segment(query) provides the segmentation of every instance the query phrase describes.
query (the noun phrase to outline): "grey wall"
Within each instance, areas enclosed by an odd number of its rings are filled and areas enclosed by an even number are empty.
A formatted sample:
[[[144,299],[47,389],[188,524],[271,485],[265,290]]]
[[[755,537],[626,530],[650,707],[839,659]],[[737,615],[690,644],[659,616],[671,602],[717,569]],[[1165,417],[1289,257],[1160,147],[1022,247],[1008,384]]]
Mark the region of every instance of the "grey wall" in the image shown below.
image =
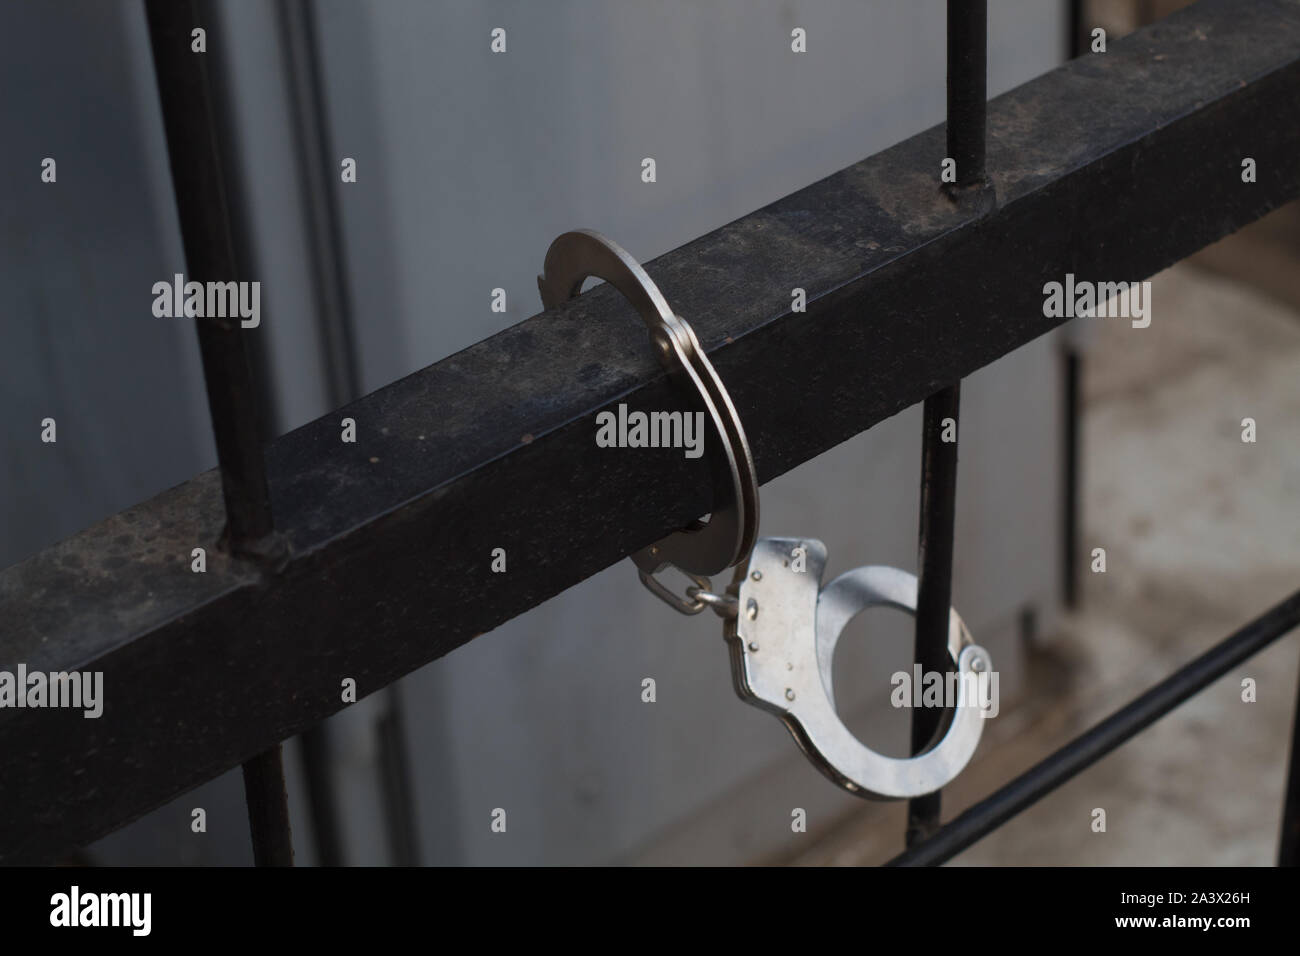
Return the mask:
[[[184,323],[163,323],[151,316],[151,284],[175,272],[182,260],[155,92],[140,86],[135,63],[148,49],[137,46],[123,4],[6,2],[0,10],[0,84],[4,89],[5,146],[0,151],[0,318],[5,342],[0,349],[0,441],[5,465],[0,470],[0,562],[7,566],[103,517],[215,465],[194,331]],[[40,442],[40,420],[56,418],[58,442]],[[41,182],[41,162],[47,156],[57,162],[57,183]]]
[[[344,155],[358,159],[359,181],[337,190],[362,387],[372,390],[537,312],[536,275],[549,240],[573,226],[597,227],[644,261],[943,119],[944,3],[871,2],[404,2],[316,4],[333,170]],[[855,805],[804,762],[776,720],[735,700],[717,620],[680,618],[643,591],[625,562],[401,681],[423,861],[444,863],[741,862],[785,845],[792,805],[809,809],[813,827]],[[124,2],[5,6],[0,71],[27,96],[5,106],[13,138],[0,158],[17,198],[1,204],[6,376],[5,554],[12,560],[213,463],[192,329],[151,317],[147,289],[181,260],[140,6]],[[1028,604],[1051,616],[1057,580],[1057,374],[1051,342],[1041,339],[964,384],[955,603],[1014,685],[1016,614]],[[242,181],[253,208],[277,426],[284,431],[329,410],[329,400],[285,65],[270,4],[229,2],[210,32],[210,50],[232,67],[244,135]],[[818,536],[831,547],[832,574],[864,562],[915,568],[920,409],[912,409],[763,488],[764,533]],[[884,705],[889,673],[910,661],[910,628],[902,616],[871,613],[853,625],[836,666],[837,697],[866,742],[901,753],[907,719]],[[390,703],[372,696],[330,722],[350,862],[386,863],[374,722]],[[243,833],[195,847],[186,825],[190,805],[212,805],[223,828],[242,826],[237,775],[229,775],[95,847],[101,860],[246,861]],[[1063,4],[1000,0],[990,3],[990,93],[996,94],[1057,64],[1064,42]],[[311,862],[297,764],[289,760],[300,860]],[[46,413],[61,418],[58,451],[38,443],[38,422]],[[58,189],[39,184],[39,157],[62,154]],[[507,28],[508,53],[489,53],[489,30]],[[808,29],[808,54],[789,52],[792,27]],[[507,834],[488,831],[494,807],[508,810]],[[658,183],[640,182],[642,157],[657,159]],[[657,679],[658,702],[641,703],[641,678]],[[506,288],[508,312],[490,312],[490,290]]]

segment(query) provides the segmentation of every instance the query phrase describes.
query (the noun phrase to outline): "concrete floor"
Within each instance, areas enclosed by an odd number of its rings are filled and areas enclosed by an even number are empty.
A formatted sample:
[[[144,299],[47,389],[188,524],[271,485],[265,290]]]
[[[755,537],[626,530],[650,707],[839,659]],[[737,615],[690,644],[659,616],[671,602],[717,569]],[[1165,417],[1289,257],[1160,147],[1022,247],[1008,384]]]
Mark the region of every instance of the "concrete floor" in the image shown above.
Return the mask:
[[[1030,696],[990,724],[973,764],[944,792],[945,821],[1027,768],[1287,595],[1300,584],[1300,529],[1295,510],[1300,488],[1300,309],[1185,263],[1152,280],[1153,321],[1147,329],[1133,329],[1122,319],[1093,319],[1085,369],[1082,561],[1095,546],[1106,548],[1106,573],[1084,573],[1082,610],[1032,644]],[[1300,653],[1300,635],[1293,632],[956,858],[957,865],[1271,865],[1275,859]],[[877,864],[900,850],[905,808],[898,804],[868,804],[822,833],[810,833],[808,850],[783,862],[805,865]],[[1257,443],[1240,440],[1245,416],[1257,421]],[[1242,679],[1257,682],[1257,703],[1242,702]],[[1106,809],[1106,833],[1092,832],[1093,809]]]

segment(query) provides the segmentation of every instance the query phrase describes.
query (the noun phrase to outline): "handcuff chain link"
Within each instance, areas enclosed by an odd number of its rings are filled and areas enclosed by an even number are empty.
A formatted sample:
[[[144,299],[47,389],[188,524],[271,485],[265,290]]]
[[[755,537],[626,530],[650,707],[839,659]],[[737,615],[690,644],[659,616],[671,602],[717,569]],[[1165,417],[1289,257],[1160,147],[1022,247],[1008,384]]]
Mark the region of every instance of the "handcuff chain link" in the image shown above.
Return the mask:
[[[734,595],[717,593],[712,590],[711,580],[707,577],[687,573],[693,583],[685,589],[685,598],[674,593],[655,576],[638,568],[638,575],[643,585],[652,593],[678,612],[687,615],[695,615],[708,608],[712,609],[718,616],[725,619],[736,617],[738,613],[738,600]]]

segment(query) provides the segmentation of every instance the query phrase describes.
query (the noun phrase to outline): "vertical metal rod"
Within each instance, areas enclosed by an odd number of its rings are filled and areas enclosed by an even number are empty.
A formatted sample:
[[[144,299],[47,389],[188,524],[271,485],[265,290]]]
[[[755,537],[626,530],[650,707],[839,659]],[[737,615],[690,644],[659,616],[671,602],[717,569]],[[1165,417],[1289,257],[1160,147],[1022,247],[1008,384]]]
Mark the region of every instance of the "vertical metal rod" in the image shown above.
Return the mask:
[[[1297,697],[1294,717],[1288,775],[1284,801],[1282,825],[1279,846],[1278,865],[1289,867],[1300,866],[1300,679],[1297,683]]]
[[[951,591],[958,444],[955,433],[959,420],[960,387],[958,383],[927,398],[924,405],[918,595],[914,649],[914,659],[924,672],[946,672],[950,667],[947,654],[947,636]],[[987,0],[949,0],[947,7],[947,117],[946,134],[948,155],[956,161],[957,187],[978,187],[986,183],[985,156]],[[941,810],[940,791],[909,801],[906,841],[909,846],[937,831]],[[918,708],[913,714],[911,745],[913,755],[928,749],[943,723],[943,710]],[[953,441],[942,441],[947,421],[954,430]]]
[[[1063,406],[1062,453],[1062,597],[1065,608],[1076,609],[1079,603],[1079,571],[1078,550],[1080,511],[1079,493],[1080,459],[1080,422],[1082,370],[1082,354],[1075,339],[1068,335],[1062,341],[1062,402]],[[1065,61],[1086,53],[1085,0],[1068,0],[1066,7]]]
[[[1084,47],[1082,38],[1084,34],[1084,15],[1085,4],[1084,0],[1067,0],[1066,11],[1067,22],[1066,27],[1066,60],[1072,59],[1084,53]]]
[[[1072,610],[1078,606],[1079,564],[1078,560],[1080,447],[1080,411],[1082,360],[1078,350],[1067,342],[1062,360],[1063,370],[1063,408],[1062,449],[1063,453],[1062,526],[1062,564],[1064,605]]]
[[[947,115],[946,128],[948,155],[956,160],[958,186],[972,186],[985,182],[985,134],[987,91],[986,71],[987,49],[987,0],[947,0]]]
[[[242,765],[245,793],[255,865],[292,867],[294,862],[291,827],[281,745],[277,745],[257,755]]]
[[[196,0],[147,0],[145,7],[189,281],[239,281],[229,185],[223,169],[223,151],[231,148],[228,105],[218,99],[222,91],[209,75],[208,56],[219,54],[192,51],[192,29],[212,26],[211,18],[202,17]],[[227,514],[226,540],[234,554],[267,557],[275,552],[271,508],[262,455],[257,402],[247,345],[238,315],[226,318],[200,317],[196,322]],[[277,745],[244,764],[244,781],[255,855],[258,865],[292,865],[292,851],[281,747]]]
[[[215,86],[210,80],[207,58],[218,54],[191,52],[191,29],[203,23],[194,0],[148,0],[146,6],[171,169],[188,271],[187,281],[235,281],[237,269],[227,184],[222,168],[220,114]],[[273,527],[260,441],[255,389],[239,316],[227,319],[204,317],[196,321],[227,513],[227,534],[233,549],[237,551],[268,535]]]
[[[249,760],[243,766],[246,801],[253,842],[255,866],[293,866],[293,852],[281,747],[277,746]]]
[[[950,668],[947,646],[952,568],[958,442],[943,442],[945,420],[950,419],[955,430],[959,418],[960,384],[942,390],[924,401],[919,550],[919,585],[915,632],[914,658],[924,673],[946,673]],[[942,794],[938,791],[909,801],[906,838],[908,846],[931,835],[939,826]],[[938,708],[917,708],[913,713],[911,747],[913,755],[926,751],[943,723],[944,711]]]

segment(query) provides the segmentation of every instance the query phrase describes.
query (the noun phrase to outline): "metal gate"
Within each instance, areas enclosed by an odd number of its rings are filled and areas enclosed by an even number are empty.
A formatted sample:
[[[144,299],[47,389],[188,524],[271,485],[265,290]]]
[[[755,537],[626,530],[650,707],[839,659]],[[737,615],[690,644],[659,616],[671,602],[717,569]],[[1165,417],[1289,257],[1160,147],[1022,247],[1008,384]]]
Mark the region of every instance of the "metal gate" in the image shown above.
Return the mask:
[[[341,709],[336,675],[352,673],[367,692],[384,687],[710,510],[709,482],[687,465],[649,474],[629,461],[595,463],[589,421],[621,400],[667,407],[672,390],[659,366],[610,331],[621,304],[611,289],[597,288],[536,321],[526,321],[262,446],[247,346],[237,322],[197,321],[220,466],[0,572],[0,660],[32,660],[53,671],[102,670],[106,683],[152,689],[117,701],[111,727],[61,711],[0,710],[0,754],[29,756],[24,773],[0,775],[0,862],[50,862],[242,762],[257,863],[292,862],[280,743]],[[1061,275],[1147,277],[1300,195],[1300,1],[1204,1],[1113,45],[1105,56],[1084,56],[986,104],[986,3],[948,0],[948,121],[657,258],[646,269],[694,325],[744,419],[762,481],[768,481],[909,406],[925,402],[917,660],[927,670],[946,670],[957,443],[940,441],[940,422],[959,417],[960,379],[1065,321],[1043,317],[1042,284]],[[192,279],[232,281],[243,269],[237,206],[229,200],[228,106],[188,42],[197,4],[148,0],[148,19],[188,269]],[[938,793],[912,801],[906,849],[892,865],[941,864],[1300,623],[1300,590],[1003,788],[940,827]],[[1279,862],[1294,865],[1300,850],[1300,777],[1293,738]],[[337,420],[351,416],[378,437],[372,459],[337,454]],[[505,540],[532,558],[507,578],[477,559]],[[912,728],[915,749],[930,739],[940,714],[920,710]],[[207,574],[192,575],[183,559],[195,545],[211,549]],[[941,158],[956,158],[957,182],[939,187]],[[806,312],[792,312],[789,289],[806,288]],[[1255,183],[1239,176],[1243,155],[1257,160]]]

